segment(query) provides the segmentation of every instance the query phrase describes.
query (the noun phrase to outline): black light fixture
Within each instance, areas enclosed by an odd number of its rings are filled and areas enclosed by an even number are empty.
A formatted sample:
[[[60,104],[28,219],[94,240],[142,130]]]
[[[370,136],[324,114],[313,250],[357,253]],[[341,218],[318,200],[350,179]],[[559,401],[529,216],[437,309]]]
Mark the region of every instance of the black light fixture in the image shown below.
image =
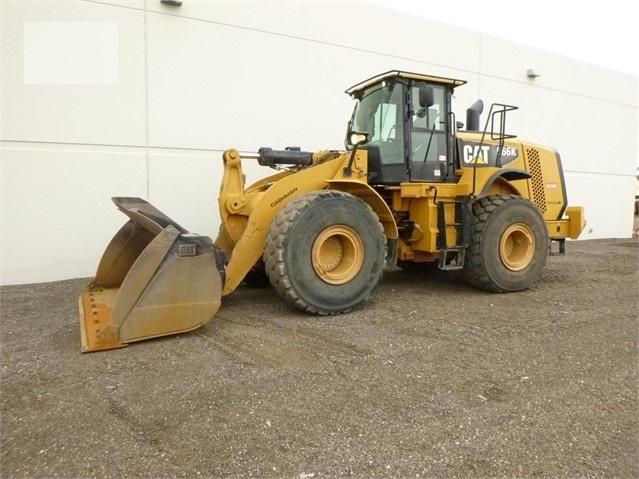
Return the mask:
[[[182,0],[161,0],[161,3],[168,5],[175,6],[181,6],[182,4]]]
[[[530,68],[528,69],[527,70],[527,77],[532,78],[536,78],[542,75],[541,74],[536,68]]]

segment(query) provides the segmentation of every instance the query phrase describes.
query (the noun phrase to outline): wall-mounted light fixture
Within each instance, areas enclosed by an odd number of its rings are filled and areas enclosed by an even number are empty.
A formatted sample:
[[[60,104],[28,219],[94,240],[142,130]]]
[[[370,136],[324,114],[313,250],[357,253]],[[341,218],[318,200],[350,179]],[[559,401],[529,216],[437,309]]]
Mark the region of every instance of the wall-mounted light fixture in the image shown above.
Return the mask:
[[[168,5],[175,6],[181,6],[182,4],[182,0],[161,0],[161,3]]]
[[[529,68],[528,70],[527,68],[527,77],[531,78],[535,78],[541,76],[541,74],[537,69],[533,68]]]

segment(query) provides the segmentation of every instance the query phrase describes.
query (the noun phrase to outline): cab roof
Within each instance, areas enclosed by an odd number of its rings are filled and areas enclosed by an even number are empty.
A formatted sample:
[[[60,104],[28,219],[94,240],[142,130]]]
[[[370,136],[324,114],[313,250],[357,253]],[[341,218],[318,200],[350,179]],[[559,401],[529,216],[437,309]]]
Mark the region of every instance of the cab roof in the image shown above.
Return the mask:
[[[463,85],[468,82],[463,80],[427,75],[396,70],[392,70],[375,76],[353,86],[346,91],[347,94],[353,96],[364,89],[388,79],[395,78],[397,77],[434,83],[444,84],[453,86],[453,88]]]

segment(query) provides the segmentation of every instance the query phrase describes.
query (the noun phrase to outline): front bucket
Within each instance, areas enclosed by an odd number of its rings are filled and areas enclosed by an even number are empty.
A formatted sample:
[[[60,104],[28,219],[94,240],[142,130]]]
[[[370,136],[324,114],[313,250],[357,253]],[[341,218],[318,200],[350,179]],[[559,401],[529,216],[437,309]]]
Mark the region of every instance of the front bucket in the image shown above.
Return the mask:
[[[189,331],[209,322],[220,307],[223,284],[223,258],[219,255],[210,238],[190,233],[147,202],[139,198],[112,198],[116,206],[130,218],[110,242],[103,255],[94,278],[79,299],[82,352],[96,351],[127,346],[129,342]]]

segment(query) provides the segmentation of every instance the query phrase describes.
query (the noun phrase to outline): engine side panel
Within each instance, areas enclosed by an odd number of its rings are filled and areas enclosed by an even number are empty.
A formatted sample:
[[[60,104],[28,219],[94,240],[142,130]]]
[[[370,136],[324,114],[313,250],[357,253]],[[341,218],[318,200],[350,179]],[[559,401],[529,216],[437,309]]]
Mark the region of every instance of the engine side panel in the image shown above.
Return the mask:
[[[547,220],[554,220],[561,219],[565,211],[567,204],[566,191],[563,172],[559,152],[532,144],[523,143],[524,160],[526,165],[526,170],[530,172],[532,176],[530,181],[531,199],[538,207]]]

